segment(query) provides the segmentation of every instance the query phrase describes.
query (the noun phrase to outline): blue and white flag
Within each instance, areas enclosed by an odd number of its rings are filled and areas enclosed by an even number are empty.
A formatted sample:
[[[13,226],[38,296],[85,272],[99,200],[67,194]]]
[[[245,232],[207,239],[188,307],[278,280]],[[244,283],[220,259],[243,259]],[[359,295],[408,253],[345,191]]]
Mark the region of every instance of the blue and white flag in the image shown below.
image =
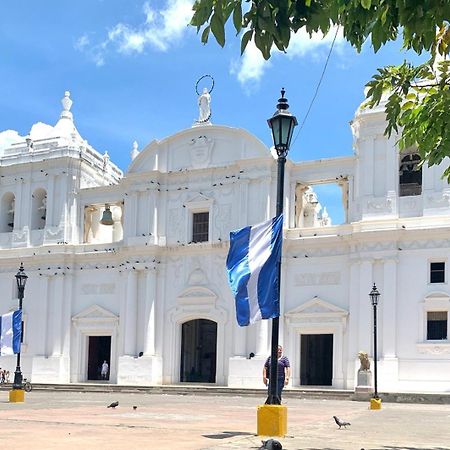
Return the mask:
[[[226,263],[230,287],[235,297],[237,322],[241,326],[246,326],[262,319],[269,319],[279,316],[279,297],[278,293],[279,273],[279,265],[281,256],[283,216],[281,215],[266,222],[230,232],[230,248]]]
[[[16,354],[20,352],[22,328],[22,310],[17,310],[0,316],[0,355],[3,356]]]

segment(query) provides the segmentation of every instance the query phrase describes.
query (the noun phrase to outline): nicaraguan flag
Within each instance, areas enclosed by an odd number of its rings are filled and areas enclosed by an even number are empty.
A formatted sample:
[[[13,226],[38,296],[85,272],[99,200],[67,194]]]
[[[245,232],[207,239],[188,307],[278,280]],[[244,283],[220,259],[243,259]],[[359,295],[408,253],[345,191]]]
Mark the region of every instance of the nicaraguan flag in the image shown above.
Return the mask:
[[[262,319],[269,319],[279,316],[279,301],[278,294],[279,272],[279,264],[281,256],[283,215],[281,215],[266,222],[230,232],[230,248],[226,263],[230,287],[235,297],[237,322],[241,326],[246,326]]]
[[[17,354],[20,350],[22,327],[22,310],[17,310],[0,316],[0,354],[1,356]]]

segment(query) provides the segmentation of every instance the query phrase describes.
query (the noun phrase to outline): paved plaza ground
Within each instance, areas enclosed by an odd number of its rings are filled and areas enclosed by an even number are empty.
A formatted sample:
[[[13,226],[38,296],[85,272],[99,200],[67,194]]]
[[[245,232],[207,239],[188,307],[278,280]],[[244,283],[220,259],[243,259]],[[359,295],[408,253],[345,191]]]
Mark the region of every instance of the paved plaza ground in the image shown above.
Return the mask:
[[[26,402],[22,404],[8,404],[8,391],[0,391],[0,450],[39,449],[83,449],[167,449],[171,450],[186,449],[259,449],[261,437],[256,436],[256,409],[265,400],[254,397],[207,395],[166,395],[131,392],[127,393],[59,392],[34,391],[26,395]],[[382,411],[368,410],[368,403],[342,400],[311,400],[288,398],[285,403],[288,408],[288,436],[281,439],[283,449],[360,450],[379,449],[392,450],[409,449],[450,450],[450,405],[434,405],[383,403]],[[348,429],[338,429],[332,418],[333,414],[352,422]],[[115,410],[105,407],[116,399],[120,404]]]

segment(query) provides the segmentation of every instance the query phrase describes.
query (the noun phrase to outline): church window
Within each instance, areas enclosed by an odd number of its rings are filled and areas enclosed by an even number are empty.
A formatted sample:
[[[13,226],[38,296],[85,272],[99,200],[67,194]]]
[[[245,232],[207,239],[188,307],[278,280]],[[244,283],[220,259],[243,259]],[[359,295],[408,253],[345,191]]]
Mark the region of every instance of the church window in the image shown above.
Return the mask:
[[[205,242],[209,240],[209,212],[197,212],[193,213],[192,222],[192,242]]]
[[[400,196],[408,196],[421,195],[422,191],[422,168],[419,164],[421,160],[419,155],[415,153],[411,153],[406,155],[402,155],[400,163],[399,174]]]
[[[47,192],[43,189],[39,188],[34,191],[32,197],[32,204],[31,227],[32,230],[40,230],[45,228],[47,217]]]
[[[431,262],[430,265],[430,283],[445,283],[445,262]]]
[[[2,198],[1,205],[1,217],[0,232],[9,232],[13,231],[14,227],[15,215],[15,197],[13,193],[10,192],[5,194]]]
[[[429,311],[427,314],[427,340],[447,340],[448,315],[448,311]]]

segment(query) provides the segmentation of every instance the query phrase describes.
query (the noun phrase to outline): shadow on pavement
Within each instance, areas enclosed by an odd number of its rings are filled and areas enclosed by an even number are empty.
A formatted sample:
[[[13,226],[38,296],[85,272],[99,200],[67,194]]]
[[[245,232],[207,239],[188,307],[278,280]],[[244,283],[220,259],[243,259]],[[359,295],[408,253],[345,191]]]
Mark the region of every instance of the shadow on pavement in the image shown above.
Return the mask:
[[[245,432],[231,431],[225,431],[219,434],[203,435],[201,436],[212,439],[223,439],[244,435],[250,436],[254,436],[254,433]]]
[[[450,447],[413,447],[407,446],[409,447],[401,446],[389,446],[375,447],[377,448],[371,447],[366,447],[362,446],[360,450],[450,450]],[[301,450],[339,450],[339,449],[327,447],[322,448],[316,447],[308,447]]]
[[[389,446],[384,446],[377,449],[372,449],[375,450],[423,450],[425,447],[409,447]],[[426,449],[427,450],[450,450],[450,447],[426,447]],[[373,450],[371,449],[366,449],[369,450]]]

